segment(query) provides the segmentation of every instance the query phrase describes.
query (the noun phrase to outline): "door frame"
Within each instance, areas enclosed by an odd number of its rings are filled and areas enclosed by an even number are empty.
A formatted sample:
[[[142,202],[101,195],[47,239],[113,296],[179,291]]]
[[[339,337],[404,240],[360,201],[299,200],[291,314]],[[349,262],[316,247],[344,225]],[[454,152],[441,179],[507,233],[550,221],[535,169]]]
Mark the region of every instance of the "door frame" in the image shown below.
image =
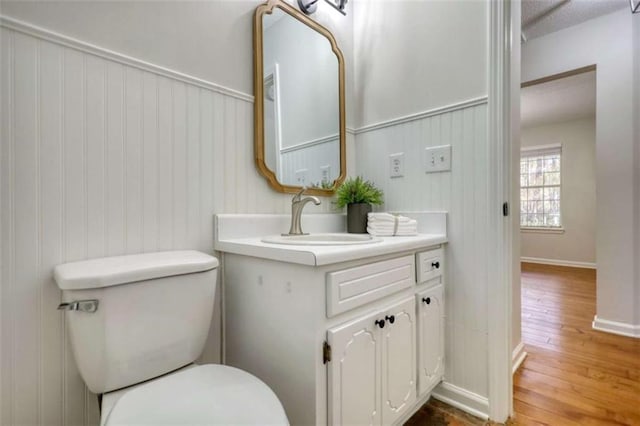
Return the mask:
[[[512,141],[512,122],[511,108],[514,79],[519,87],[520,72],[513,70],[512,62],[519,61],[519,54],[514,55],[513,43],[520,43],[520,13],[519,4],[512,0],[503,1],[489,0],[488,5],[489,28],[488,33],[489,62],[488,67],[488,129],[489,151],[488,198],[490,209],[487,226],[489,233],[487,248],[493,263],[488,275],[488,395],[490,419],[504,423],[513,411],[512,344],[513,227],[514,216],[509,210],[517,211],[512,192]]]

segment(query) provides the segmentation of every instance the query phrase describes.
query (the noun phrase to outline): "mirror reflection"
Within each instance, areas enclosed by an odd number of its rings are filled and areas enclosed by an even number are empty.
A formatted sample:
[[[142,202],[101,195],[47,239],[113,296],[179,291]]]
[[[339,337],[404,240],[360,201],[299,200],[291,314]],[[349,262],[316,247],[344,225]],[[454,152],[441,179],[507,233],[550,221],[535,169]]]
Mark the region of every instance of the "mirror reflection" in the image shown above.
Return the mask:
[[[330,42],[326,37],[276,6],[271,14],[264,14],[262,39],[264,122],[264,161],[281,185],[330,188],[341,173],[340,149],[339,64]]]

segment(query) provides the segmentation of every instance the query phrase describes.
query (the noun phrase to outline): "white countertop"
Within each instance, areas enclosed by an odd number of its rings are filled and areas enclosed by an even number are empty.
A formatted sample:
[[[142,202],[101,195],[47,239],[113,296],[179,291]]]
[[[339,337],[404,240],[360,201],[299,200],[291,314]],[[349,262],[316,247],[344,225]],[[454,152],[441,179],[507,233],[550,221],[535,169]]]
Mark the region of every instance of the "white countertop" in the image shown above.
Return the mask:
[[[334,245],[326,246],[273,244],[263,242],[262,238],[284,232],[288,229],[289,215],[216,215],[215,249],[223,252],[312,266],[320,266],[429,247],[447,242],[446,227],[446,212],[421,212],[406,214],[418,218],[420,235],[411,236],[377,237],[382,241],[357,245]],[[312,233],[323,232],[344,232],[344,215],[329,214],[304,215],[303,229]]]
[[[261,241],[262,237],[232,239],[216,242],[216,250],[224,252],[256,257],[292,263],[315,266],[326,265],[405,251],[441,244],[448,242],[445,234],[418,234],[417,236],[397,237],[377,237],[383,241],[357,245],[340,245],[322,246],[300,245],[289,245],[265,243]]]

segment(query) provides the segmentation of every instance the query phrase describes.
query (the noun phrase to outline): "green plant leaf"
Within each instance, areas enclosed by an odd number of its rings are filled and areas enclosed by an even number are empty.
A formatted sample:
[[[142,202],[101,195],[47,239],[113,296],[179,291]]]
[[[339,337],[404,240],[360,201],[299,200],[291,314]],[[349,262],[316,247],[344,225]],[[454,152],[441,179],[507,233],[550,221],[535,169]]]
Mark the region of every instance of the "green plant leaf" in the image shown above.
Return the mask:
[[[349,204],[361,203],[365,203],[373,205],[379,205],[383,204],[383,192],[375,186],[372,182],[365,180],[362,177],[359,176],[347,179],[337,190],[336,195],[336,205],[340,208],[342,208]]]

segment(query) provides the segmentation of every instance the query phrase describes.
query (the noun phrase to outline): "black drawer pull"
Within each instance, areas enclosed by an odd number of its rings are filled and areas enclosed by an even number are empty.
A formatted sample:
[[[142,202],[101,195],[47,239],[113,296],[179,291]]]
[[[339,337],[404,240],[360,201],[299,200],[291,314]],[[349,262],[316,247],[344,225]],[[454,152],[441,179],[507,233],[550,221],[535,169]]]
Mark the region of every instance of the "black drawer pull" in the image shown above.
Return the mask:
[[[385,320],[377,320],[376,319],[375,324],[379,326],[380,329],[384,328],[385,324]]]
[[[428,305],[432,302],[431,301],[430,297],[425,297],[427,298],[422,298],[422,301]]]

